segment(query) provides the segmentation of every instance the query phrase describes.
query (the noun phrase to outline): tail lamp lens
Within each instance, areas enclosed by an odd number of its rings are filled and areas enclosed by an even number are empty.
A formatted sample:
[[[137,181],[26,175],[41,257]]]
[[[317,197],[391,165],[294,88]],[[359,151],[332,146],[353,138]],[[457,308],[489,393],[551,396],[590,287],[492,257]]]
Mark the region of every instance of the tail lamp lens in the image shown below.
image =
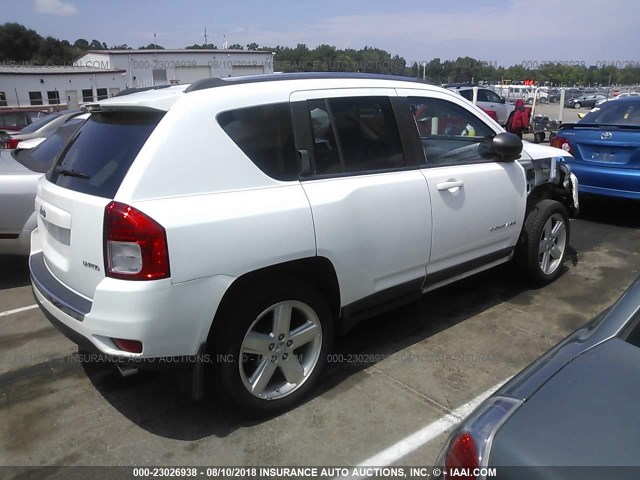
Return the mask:
[[[132,280],[156,280],[170,277],[168,248],[165,229],[158,223],[147,215],[132,207],[118,202],[111,202],[105,209],[104,229],[105,241],[104,250],[107,276],[114,278]]]

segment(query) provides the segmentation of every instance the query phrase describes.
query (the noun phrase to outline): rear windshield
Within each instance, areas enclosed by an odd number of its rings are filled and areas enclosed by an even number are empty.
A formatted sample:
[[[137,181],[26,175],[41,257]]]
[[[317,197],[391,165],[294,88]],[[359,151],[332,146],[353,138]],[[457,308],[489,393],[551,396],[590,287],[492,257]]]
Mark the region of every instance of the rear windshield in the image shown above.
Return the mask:
[[[69,143],[47,175],[47,179],[56,185],[76,191],[106,198],[113,198],[138,153],[163,116],[164,112],[112,112],[92,114]]]
[[[80,119],[73,119],[57,130],[54,134],[32,149],[14,150],[12,154],[16,160],[26,167],[33,171],[41,173],[46,173],[50,168],[52,163],[56,157],[62,150],[67,142],[78,129],[84,120]]]
[[[612,125],[640,127],[640,101],[609,100],[601,105],[601,106],[588,113],[577,125]]]

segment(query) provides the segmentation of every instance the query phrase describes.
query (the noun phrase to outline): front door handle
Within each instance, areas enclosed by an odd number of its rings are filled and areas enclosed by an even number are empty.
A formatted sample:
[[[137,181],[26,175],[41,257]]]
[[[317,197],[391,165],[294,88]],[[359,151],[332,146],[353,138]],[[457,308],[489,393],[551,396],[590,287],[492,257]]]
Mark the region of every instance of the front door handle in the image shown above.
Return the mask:
[[[461,180],[448,180],[448,181],[440,183],[437,184],[437,188],[439,191],[456,189],[463,186],[464,182]]]

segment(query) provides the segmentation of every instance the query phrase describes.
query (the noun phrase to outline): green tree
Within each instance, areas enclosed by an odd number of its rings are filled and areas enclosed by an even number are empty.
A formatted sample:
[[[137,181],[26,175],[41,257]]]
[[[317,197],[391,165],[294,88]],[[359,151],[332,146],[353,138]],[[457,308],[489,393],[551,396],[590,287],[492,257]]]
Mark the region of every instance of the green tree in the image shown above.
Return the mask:
[[[215,45],[211,43],[206,43],[208,44],[194,44],[190,46],[184,47],[187,49],[215,49],[219,48]]]
[[[90,45],[87,39],[81,38],[82,39],[78,39],[73,43],[73,47],[79,50],[85,51],[90,49]]]
[[[153,43],[151,43],[146,46],[142,46],[137,49],[139,50],[160,50],[165,48],[163,46]]]
[[[93,39],[89,45],[89,49],[92,50],[101,50],[106,49],[106,45],[104,49],[103,47],[103,43],[99,42],[100,41]]]
[[[59,65],[70,64],[73,59],[73,54],[71,46],[68,41],[62,41],[52,37],[47,37],[40,42],[38,51],[31,59],[41,65]]]
[[[33,30],[29,29],[18,23],[6,23],[0,26],[0,61],[10,61],[21,62],[30,61],[38,52],[43,38]]]

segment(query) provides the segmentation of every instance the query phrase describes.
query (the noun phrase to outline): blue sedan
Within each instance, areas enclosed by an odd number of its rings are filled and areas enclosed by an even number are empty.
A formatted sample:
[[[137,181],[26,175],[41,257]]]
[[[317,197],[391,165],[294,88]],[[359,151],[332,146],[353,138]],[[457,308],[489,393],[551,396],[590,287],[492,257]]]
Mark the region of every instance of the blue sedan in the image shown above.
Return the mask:
[[[551,145],[569,152],[573,157],[568,160],[580,184],[580,191],[583,193],[640,200],[640,97],[630,97],[605,103],[589,112],[579,123],[564,126],[552,140]]]

